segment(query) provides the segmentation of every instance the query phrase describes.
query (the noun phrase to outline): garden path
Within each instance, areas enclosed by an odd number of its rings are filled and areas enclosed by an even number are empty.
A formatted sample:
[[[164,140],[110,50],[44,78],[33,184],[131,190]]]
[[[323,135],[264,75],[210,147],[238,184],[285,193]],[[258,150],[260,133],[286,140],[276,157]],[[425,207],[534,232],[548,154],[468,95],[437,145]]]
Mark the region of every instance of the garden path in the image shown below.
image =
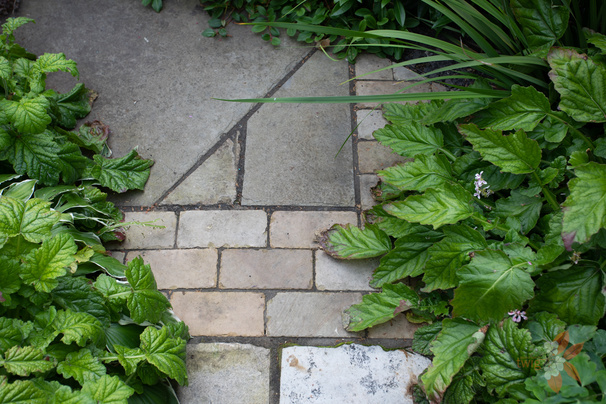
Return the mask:
[[[200,36],[209,19],[197,0],[166,0],[164,10],[157,14],[137,0],[25,0],[18,14],[37,20],[17,31],[17,41],[34,53],[61,52],[78,63],[81,80],[99,94],[88,120],[100,119],[112,128],[111,147],[117,157],[137,146],[140,156],[155,160],[145,191],[117,196],[114,201],[126,212],[126,220],[154,221],[165,228],[130,227],[126,242],[115,248],[115,256],[127,261],[140,254],[150,264],[160,289],[167,294],[177,315],[189,325],[192,338],[188,344],[189,387],[178,390],[182,403],[373,403],[403,403],[409,381],[429,363],[398,350],[387,353],[375,347],[408,348],[416,327],[403,317],[362,333],[348,333],[343,326],[345,309],[372,290],[367,283],[377,261],[337,262],[322,252],[314,241],[316,233],[336,223],[361,224],[363,210],[373,205],[370,188],[378,180],[374,172],[402,160],[372,139],[372,132],[386,123],[371,104],[256,104],[219,102],[211,97],[235,98],[392,93],[416,78],[413,72],[399,67],[339,85],[350,78],[391,63],[371,56],[360,57],[356,65],[332,61],[316,49],[285,39],[282,47],[275,49],[246,27],[230,26],[228,39],[211,39]],[[49,77],[48,84],[63,92],[73,86],[71,76],[57,73]],[[356,343],[338,348],[320,348],[347,342]],[[427,84],[414,90],[438,90]]]

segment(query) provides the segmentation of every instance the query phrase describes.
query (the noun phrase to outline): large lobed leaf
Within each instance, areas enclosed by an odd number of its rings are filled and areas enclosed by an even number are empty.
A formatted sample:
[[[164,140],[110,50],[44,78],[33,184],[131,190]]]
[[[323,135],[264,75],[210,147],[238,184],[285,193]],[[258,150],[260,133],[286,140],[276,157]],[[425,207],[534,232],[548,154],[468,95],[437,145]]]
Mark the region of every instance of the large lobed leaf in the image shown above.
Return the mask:
[[[94,160],[96,164],[91,169],[91,175],[100,182],[101,185],[120,193],[132,189],[137,189],[142,190],[149,176],[149,169],[154,163],[150,160],[141,159],[135,149],[130,151],[127,155],[121,158],[108,159],[100,155],[95,155]]]
[[[560,5],[554,5],[551,1],[537,0],[511,0],[511,7],[516,18],[520,24],[523,32],[528,42],[528,45],[531,50],[536,50],[536,48],[549,49],[564,33],[568,26],[569,13],[567,7]]]
[[[3,366],[9,373],[21,376],[28,376],[32,373],[36,372],[39,373],[49,371],[55,367],[55,363],[47,358],[43,350],[32,346],[26,346],[22,347],[18,346],[14,346],[5,352],[4,358],[0,358],[0,366]]]
[[[146,360],[153,365],[159,370],[175,380],[181,385],[187,384],[187,371],[185,365],[185,357],[186,341],[180,338],[171,338],[167,327],[164,327],[159,330],[154,327],[147,327],[140,336],[141,340],[141,351],[144,352]]]
[[[90,349],[81,349],[81,350],[67,354],[66,358],[57,365],[57,372],[63,375],[64,379],[73,378],[81,385],[88,381],[93,381],[97,380],[106,374],[106,367],[101,363],[97,357],[94,357]]]
[[[436,188],[447,182],[454,182],[451,165],[447,159],[443,156],[428,155],[417,155],[414,160],[405,164],[390,167],[378,172],[378,174],[381,180],[396,187],[401,190],[405,190],[424,191],[428,188]]]
[[[419,154],[431,155],[444,146],[444,140],[442,132],[437,128],[424,126],[414,120],[401,125],[388,125],[374,132],[373,136],[384,145],[391,147],[393,151],[402,156],[407,157],[414,157]]]
[[[334,225],[328,230],[323,232],[318,238],[318,242],[324,251],[333,257],[343,259],[356,259],[376,257],[380,256],[391,250],[391,241],[388,235],[376,225],[367,224],[363,229],[353,226],[347,225],[344,227],[340,225]]]
[[[156,324],[161,318],[166,309],[170,308],[170,304],[166,296],[157,290],[157,285],[154,277],[149,265],[144,265],[142,257],[138,257],[128,263],[128,268],[126,271],[126,277],[132,288],[132,293],[127,296],[127,303],[132,319],[139,324],[148,321]]]
[[[0,197],[0,236],[10,237],[22,236],[24,239],[33,243],[39,243],[50,237],[52,228],[59,219],[60,213],[50,210],[50,203],[39,199],[31,199],[26,202],[7,197]]]
[[[6,115],[10,123],[19,131],[28,134],[34,134],[43,132],[52,120],[47,111],[50,105],[49,100],[45,97],[41,95],[34,98],[23,98],[19,101],[15,101],[4,99],[0,100],[0,107]]]

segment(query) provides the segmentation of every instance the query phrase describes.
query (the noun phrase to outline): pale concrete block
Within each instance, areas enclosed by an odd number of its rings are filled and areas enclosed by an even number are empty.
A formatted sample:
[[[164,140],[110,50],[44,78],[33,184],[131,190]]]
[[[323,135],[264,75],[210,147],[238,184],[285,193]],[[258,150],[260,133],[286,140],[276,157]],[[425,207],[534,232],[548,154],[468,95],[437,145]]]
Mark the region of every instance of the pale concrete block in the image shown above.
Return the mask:
[[[243,292],[176,292],[171,295],[171,304],[176,315],[189,326],[191,336],[264,336],[264,322],[263,315],[265,303],[265,297],[263,293]]]
[[[351,260],[341,260],[333,258],[322,251],[316,251],[316,286],[318,290],[365,291],[374,291],[375,289],[369,286],[372,274],[379,264],[379,259]]]
[[[119,261],[120,263],[124,263],[125,258],[126,254],[124,252],[120,251],[107,251],[109,254],[111,256]]]
[[[394,66],[393,71],[394,79],[398,81],[417,81],[424,80],[424,77],[408,68],[401,66]]]
[[[270,241],[271,247],[294,248],[317,248],[316,237],[318,233],[327,229],[336,224],[357,224],[357,214],[353,212],[301,211],[276,211],[271,215],[270,222]]]
[[[382,68],[389,67],[389,69],[367,75],[363,77],[363,79],[378,80],[393,80],[393,73],[391,67],[391,61],[386,58],[381,58],[375,55],[364,53],[356,57],[355,66],[355,74],[358,76],[375,71]]]
[[[389,147],[383,145],[376,141],[364,141],[358,143],[358,164],[360,173],[374,173],[379,170],[381,170],[399,163],[403,163],[407,161],[407,159],[397,154]]]
[[[151,226],[139,225],[133,225],[126,229],[126,240],[120,246],[120,248],[127,249],[144,249],[173,248],[175,243],[176,219],[176,214],[173,212],[166,212],[151,211],[147,212],[125,212],[125,222],[152,222]],[[158,227],[163,225],[164,228]]]
[[[427,325],[426,323],[418,324],[410,323],[406,318],[404,314],[399,314],[393,319],[385,323],[369,328],[368,338],[383,338],[406,339],[412,339],[416,330],[422,326]]]
[[[357,81],[356,86],[356,95],[376,95],[395,94],[400,90],[415,82],[398,82],[376,81]],[[427,83],[417,85],[405,91],[406,94],[415,93],[422,93],[431,92],[431,86]],[[377,106],[381,103],[371,102],[365,102],[356,104],[358,108],[364,109],[365,108],[372,108]],[[404,104],[411,102],[418,102],[416,101],[399,101]]]
[[[361,139],[370,140],[374,140],[373,132],[384,127],[384,126],[388,124],[387,120],[383,118],[382,110],[359,110],[358,112],[357,110],[358,136]]]
[[[196,249],[178,250],[164,250],[132,251],[127,254],[128,262],[137,256],[141,256],[146,264],[149,264],[156,280],[159,289],[167,289],[186,288],[190,289],[203,288],[211,288],[216,286],[218,252],[214,249]]]
[[[364,174],[359,176],[360,186],[361,207],[364,211],[371,208],[378,203],[373,197],[371,189],[377,185],[379,181],[379,177],[374,174]]]
[[[267,238],[267,216],[265,212],[260,210],[214,210],[210,211],[186,211],[181,213],[180,217],[177,243],[179,248],[206,247],[265,247]]]
[[[247,344],[225,343],[187,344],[187,357],[186,364],[188,372],[189,386],[178,387],[177,394],[179,399],[183,404],[192,403],[231,404],[235,403],[250,404],[266,404],[269,400],[269,384],[270,350]]]
[[[288,250],[284,249],[270,250],[234,249],[236,250],[223,250],[221,261],[219,283],[219,288],[248,289],[311,289],[313,282],[313,271],[312,252],[308,250]]]
[[[410,386],[415,383],[422,372],[430,365],[431,361],[420,355],[399,350],[385,351],[380,346],[365,346],[351,344],[333,348],[325,348],[302,346],[287,347],[282,350],[280,400],[280,404],[298,404],[305,403],[328,404],[365,403],[404,404],[413,404],[413,399]]]
[[[360,302],[362,297],[361,293],[323,293],[301,292],[286,292],[277,294],[274,298],[268,301],[266,313],[267,319],[267,336],[317,337],[343,337],[354,336],[357,334],[344,331],[344,317],[343,312],[352,305]]]

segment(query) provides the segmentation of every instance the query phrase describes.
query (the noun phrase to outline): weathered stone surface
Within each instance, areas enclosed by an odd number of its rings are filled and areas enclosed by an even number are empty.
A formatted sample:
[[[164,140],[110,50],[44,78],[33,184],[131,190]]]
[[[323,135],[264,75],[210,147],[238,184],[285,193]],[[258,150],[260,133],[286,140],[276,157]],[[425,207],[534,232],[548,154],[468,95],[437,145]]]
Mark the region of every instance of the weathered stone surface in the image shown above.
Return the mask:
[[[243,187],[242,205],[350,206],[354,205],[352,153],[351,142],[347,142],[339,154],[339,150],[351,131],[349,106],[345,104],[265,104],[248,120],[245,159],[245,173]],[[274,97],[348,95],[348,86],[338,86],[348,78],[347,62],[333,62],[320,53],[315,53],[284,85]]]
[[[356,85],[357,95],[377,95],[394,94],[403,88],[413,83],[414,82],[399,82],[377,81],[357,81]],[[431,92],[431,87],[429,83],[426,83],[418,85],[406,90],[406,93],[412,93]],[[379,105],[379,103],[363,102],[356,104],[358,108],[373,108]],[[401,103],[417,102],[415,101],[401,101]]]
[[[126,231],[126,240],[120,244],[118,248],[129,249],[145,249],[168,248],[173,248],[175,243],[176,220],[177,218],[175,212],[168,212],[151,211],[147,212],[125,212],[125,222],[141,222],[139,223],[152,222],[151,226],[139,225],[132,225]],[[158,226],[164,226],[164,228],[156,227]]]
[[[398,66],[393,68],[394,79],[398,81],[419,81],[425,79],[421,75],[405,67],[401,66]]]
[[[267,302],[266,318],[267,336],[327,337],[343,337],[357,335],[345,331],[343,323],[343,311],[352,305],[361,301],[362,294],[358,293],[332,293],[300,292],[286,292],[276,294],[276,296]]]
[[[369,338],[386,338],[409,339],[414,338],[414,333],[417,329],[426,324],[414,324],[409,322],[406,318],[404,314],[400,314],[393,319],[387,322],[370,328],[368,335]]]
[[[316,251],[316,286],[318,290],[349,291],[372,291],[376,290],[369,286],[369,282],[372,277],[373,272],[379,264],[379,259],[357,260],[339,260],[331,257],[322,251]]]
[[[407,161],[407,159],[395,153],[392,149],[387,146],[385,146],[376,141],[362,141],[358,143],[358,161],[360,173],[374,173],[379,170]]]
[[[308,250],[293,250],[283,249],[271,250],[236,249],[232,250],[223,250],[220,269],[219,287],[229,289],[310,289],[313,284],[313,271],[312,252]]]
[[[211,210],[209,211],[185,211],[180,214],[177,245],[181,248],[202,247],[264,247],[267,243],[267,214],[261,210]]]
[[[369,54],[362,54],[357,57],[355,63],[355,75],[358,76],[380,69],[387,67],[391,67],[391,61],[386,58],[381,58],[375,55]],[[367,75],[361,78],[363,79],[376,80],[393,80],[393,75],[392,70],[391,68]]]
[[[189,386],[180,387],[177,391],[179,400],[184,404],[195,403],[230,404],[238,403],[247,404],[266,404],[269,400],[269,382],[270,350],[247,344],[223,343],[200,343],[187,345],[187,366],[189,381]]]
[[[251,292],[176,292],[171,295],[171,304],[176,315],[188,325],[191,336],[264,336],[264,322],[263,317],[265,298],[264,294]]]
[[[413,399],[409,390],[422,372],[430,364],[430,360],[420,355],[401,351],[384,351],[380,346],[364,346],[353,344],[332,348],[324,348],[300,346],[289,347],[282,349],[280,400],[280,404],[295,404],[312,403],[317,404],[358,403],[413,404]]]
[[[232,203],[236,197],[236,183],[238,151],[238,144],[228,138],[205,162],[192,173],[174,190],[164,200],[161,204],[166,205],[176,204],[179,205],[209,205],[221,203]]]
[[[353,212],[302,211],[276,211],[271,215],[270,222],[270,243],[271,247],[288,248],[317,248],[316,236],[320,232],[330,228],[333,224],[346,224],[350,223],[357,224],[357,214]]]
[[[360,110],[357,111],[358,135],[360,139],[370,140],[374,140],[373,132],[384,127],[388,124],[387,120],[383,118],[382,110]]]
[[[129,261],[138,256],[141,256],[146,264],[149,264],[156,280],[159,289],[166,289],[187,288],[191,289],[202,288],[211,288],[216,286],[217,270],[217,263],[218,255],[216,249],[189,249],[185,250],[174,249],[170,250],[153,250],[133,251],[127,252],[127,260]]]
[[[364,174],[359,176],[360,186],[361,207],[364,211],[371,208],[377,204],[372,195],[371,189],[377,185],[379,181],[379,177],[374,174]]]

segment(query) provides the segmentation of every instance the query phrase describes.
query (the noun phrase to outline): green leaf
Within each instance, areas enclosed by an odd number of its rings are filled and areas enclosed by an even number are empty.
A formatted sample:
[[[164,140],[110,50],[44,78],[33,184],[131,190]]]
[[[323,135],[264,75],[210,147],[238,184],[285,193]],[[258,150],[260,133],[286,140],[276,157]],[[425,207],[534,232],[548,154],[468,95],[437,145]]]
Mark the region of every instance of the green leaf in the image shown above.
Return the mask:
[[[66,269],[75,259],[74,255],[77,251],[77,247],[72,237],[66,234],[62,234],[44,241],[41,247],[31,253],[25,258],[25,262],[22,269],[21,277],[24,283],[33,284],[37,291],[42,292],[49,292],[57,286],[58,282],[56,278],[65,275]]]
[[[517,191],[512,191],[510,197],[498,199],[496,203],[496,208],[493,212],[495,216],[505,219],[512,217],[519,219],[522,227],[522,233],[526,234],[535,227],[540,215],[541,209],[543,205],[542,199],[538,197],[530,197],[523,195]]]
[[[583,28],[583,32],[586,38],[588,43],[590,43],[600,49],[600,50],[603,55],[606,51],[606,35],[600,33],[587,28]]]
[[[78,312],[74,312],[69,310],[58,310],[55,318],[52,324],[55,334],[61,334],[65,335],[60,339],[66,344],[70,344],[75,341],[79,347],[84,347],[88,340],[96,341],[102,335],[103,331],[101,324],[97,319],[88,313]]]
[[[353,226],[347,225],[344,227],[340,225],[333,225],[329,230],[322,232],[318,239],[318,242],[323,250],[333,257],[344,259],[358,259],[376,257],[380,256],[391,250],[391,241],[388,235],[377,226],[367,224],[363,229]]]
[[[532,342],[550,342],[555,340],[557,335],[566,330],[566,323],[558,319],[557,315],[553,313],[543,312],[538,312],[533,317],[526,325],[526,327],[531,334]]]
[[[411,235],[398,238],[393,249],[381,258],[379,266],[375,270],[370,285],[375,288],[379,288],[385,285],[407,277],[414,277],[420,275],[429,256],[428,249],[435,242],[441,238],[441,233],[435,232],[432,236]]]
[[[83,83],[79,83],[68,93],[64,94],[54,93],[51,98],[55,104],[51,103],[55,117],[56,124],[64,128],[71,129],[75,127],[78,119],[84,118],[90,112],[92,104],[92,100],[90,96],[91,91],[85,87]],[[93,124],[89,123],[83,125],[80,129],[89,127]],[[101,151],[96,152],[101,154]]]
[[[542,350],[532,344],[530,332],[524,329],[518,329],[516,324],[511,319],[507,319],[501,324],[493,324],[488,331],[481,352],[483,354],[480,365],[489,390],[495,390],[501,398],[511,386],[524,383],[525,379],[536,373],[535,368],[537,362],[543,365],[542,356]]]
[[[461,187],[457,185],[446,183],[438,190],[429,187],[423,195],[411,195],[403,201],[398,201],[384,207],[385,211],[397,217],[404,219],[408,221],[432,226],[436,229],[445,224],[454,224],[471,216],[474,212],[471,202],[472,200],[472,195]]]
[[[388,125],[374,132],[373,136],[382,144],[390,147],[398,154],[405,157],[414,157],[419,154],[431,155],[444,146],[443,134],[439,129],[431,127],[424,126],[415,121],[411,121],[404,125]]]
[[[59,219],[60,213],[50,210],[50,203],[44,201],[39,199],[31,199],[25,203],[15,199],[7,197],[0,197],[0,234],[8,237],[23,236],[24,239],[33,243],[39,243],[50,237],[52,228]]]
[[[33,381],[29,380],[17,380],[10,384],[5,377],[0,376],[0,403],[5,404],[47,404],[47,394],[35,386]]]
[[[124,192],[131,189],[138,189],[143,190],[145,184],[149,176],[149,169],[153,163],[151,160],[145,160],[140,158],[135,149],[122,158],[108,159],[100,155],[95,155],[94,158],[96,165],[90,170],[93,177],[100,181],[101,185],[109,188],[116,192]]]
[[[2,24],[2,34],[7,36],[11,36],[16,29],[26,24],[31,22],[35,23],[34,19],[30,18],[22,17],[18,17],[14,18],[8,18],[4,24]]]
[[[65,360],[59,363],[57,367],[57,372],[63,375],[63,377],[67,379],[72,377],[82,385],[86,382],[97,380],[106,374],[106,368],[93,354],[89,349],[82,349],[77,352],[70,353],[66,356]]]
[[[14,346],[6,351],[3,359],[0,359],[0,364],[10,373],[21,376],[28,376],[34,372],[39,373],[48,371],[54,368],[55,364],[51,361],[45,359],[45,353],[43,350],[30,346],[26,346],[22,347],[18,346]]]
[[[2,283],[0,283],[0,293],[5,300],[12,294],[17,292],[21,286],[21,281],[20,277],[21,267],[18,259],[9,258],[4,256],[0,256],[0,279],[2,279]],[[2,350],[2,345],[0,341],[0,353]]]
[[[107,404],[125,404],[130,396],[134,393],[134,389],[128,386],[117,376],[105,375],[94,381],[85,382],[82,388],[82,393],[92,397],[97,402]]]
[[[585,243],[594,234],[598,232],[601,228],[606,227],[606,165],[590,162],[590,163],[577,166],[575,169],[576,178],[572,179],[569,183],[570,194],[564,203],[564,213],[562,233],[562,237],[565,241],[565,246],[570,252],[573,242]]]
[[[166,309],[170,308],[170,304],[165,296],[157,290],[157,285],[149,265],[144,265],[142,257],[137,257],[128,263],[128,268],[126,271],[126,277],[132,287],[133,293],[127,296],[127,303],[132,319],[139,324],[148,321],[152,323],[157,323]]]
[[[126,375],[130,375],[136,372],[138,364],[145,359],[145,355],[144,355],[142,350],[138,348],[129,348],[115,344],[114,348],[115,348],[119,363],[124,367]]]
[[[391,123],[404,126],[408,124],[412,121],[421,121],[425,119],[429,116],[434,116],[440,107],[444,104],[444,100],[432,100],[426,103],[424,102],[404,104],[392,103],[388,103],[383,106],[383,117]]]
[[[387,322],[398,314],[412,307],[417,307],[419,298],[416,292],[409,287],[400,283],[395,284],[385,284],[381,293],[373,293],[363,296],[362,303],[351,306],[346,312],[349,316],[349,323],[346,330],[354,332],[361,331],[370,327]]]
[[[102,294],[98,291],[93,289],[91,281],[84,277],[64,277],[59,279],[58,285],[52,292],[52,296],[55,303],[62,308],[71,310],[75,312],[85,312],[92,315],[99,320],[104,327],[110,326],[110,316],[108,308],[105,305],[105,300]]]
[[[428,155],[417,155],[413,161],[400,165],[387,168],[378,172],[378,174],[381,180],[394,186],[401,190],[407,190],[424,191],[428,188],[437,188],[446,182],[453,182],[451,163],[443,156]]]
[[[545,273],[537,281],[538,291],[534,299],[530,302],[528,312],[531,313],[543,311],[554,313],[563,321],[569,324],[578,324],[597,325],[598,321],[604,316],[606,305],[605,298],[602,292],[604,276],[601,270],[593,268],[573,267],[569,269]]]
[[[70,73],[72,76],[77,78],[79,74],[76,66],[76,62],[72,60],[67,60],[64,53],[59,53],[54,54],[46,53],[38,57],[38,58],[34,64],[40,71],[45,73],[62,71]]]
[[[421,122],[426,125],[434,124],[440,122],[452,122],[458,119],[468,117],[485,108],[490,104],[490,100],[486,98],[481,98],[473,97],[466,99],[452,99],[447,101],[435,112],[422,117]],[[486,89],[491,90],[490,86],[484,82],[479,80],[470,85],[470,88]]]
[[[449,403],[466,404],[471,402],[476,395],[482,391],[485,384],[483,377],[480,373],[478,363],[480,359],[479,357],[473,357],[468,360],[460,371],[453,379],[444,396],[444,402]],[[511,404],[506,402],[500,402],[500,404]],[[516,402],[512,404],[517,404],[517,400]]]
[[[24,336],[21,330],[23,329],[22,325],[20,321],[21,320],[4,317],[0,317],[0,354],[4,354],[7,350],[13,347],[20,345],[24,339]]]
[[[475,324],[461,319],[445,319],[442,323],[443,327],[442,330],[431,346],[431,350],[435,356],[432,363],[425,373],[421,378],[427,396],[432,400],[440,402],[446,389],[449,385],[454,377],[473,353],[475,352],[484,339],[486,330]]]
[[[442,322],[434,322],[434,323],[421,327],[416,330],[414,334],[414,338],[412,344],[412,349],[416,352],[426,356],[433,356],[432,352],[430,349],[431,344],[433,343],[441,331],[442,329]]]
[[[202,32],[202,36],[210,38],[216,36],[214,29],[210,28],[208,28]]]
[[[518,265],[514,265],[504,252],[496,250],[485,250],[476,252],[470,263],[458,271],[458,276],[460,280],[460,285],[455,291],[455,296],[451,302],[454,316],[461,316],[479,321],[500,320],[505,316],[508,311],[521,308],[526,301],[533,297],[534,283],[529,274],[523,270]]]
[[[159,370],[175,380],[181,385],[187,384],[187,371],[185,365],[185,357],[186,341],[182,339],[169,337],[168,329],[164,327],[159,330],[153,327],[147,327],[141,335],[141,349],[144,353],[147,361],[152,364]]]
[[[94,282],[94,288],[101,293],[106,300],[107,306],[115,313],[121,313],[126,305],[127,297],[132,291],[129,286],[118,282],[114,278],[101,273]]]
[[[481,154],[483,159],[488,161],[500,167],[502,171],[517,174],[523,174],[532,172],[537,168],[541,160],[541,149],[536,141],[528,138],[522,129],[511,135],[503,135],[501,131],[489,129],[481,130],[474,124],[465,124],[459,126],[459,131],[473,146],[473,148]]]
[[[425,285],[421,291],[428,292],[438,289],[446,290],[457,286],[458,282],[457,271],[468,261],[470,253],[480,250],[484,250],[487,246],[487,242],[482,234],[466,225],[461,224],[445,227],[444,230],[445,238],[429,247],[429,259],[426,263],[423,279]]]
[[[491,104],[488,108],[478,113],[474,117],[474,122],[479,126],[484,128],[489,127],[494,130],[516,130],[521,129],[526,131],[530,131],[534,130],[538,123],[542,120],[551,112],[550,103],[546,96],[533,87],[522,87],[518,85],[513,85],[511,89],[511,96],[495,102]]]
[[[39,96],[34,98],[23,98],[18,101],[11,101],[4,99],[0,101],[0,105],[9,120],[18,131],[31,134],[35,134],[43,132],[52,120],[46,111],[50,105],[48,100],[43,96]]]
[[[564,33],[568,26],[569,12],[565,6],[555,5],[550,1],[536,0],[511,0],[511,6],[514,14],[521,27],[526,38],[530,49],[552,46]]]
[[[562,48],[553,48],[546,59],[552,69],[549,74],[555,86],[556,91],[561,95],[559,109],[567,113],[575,120],[581,122],[606,122],[606,68],[601,64],[596,63],[586,55],[577,53],[575,50]]]
[[[568,126],[563,122],[556,120],[553,116],[549,116],[542,122],[540,122],[530,134],[530,137],[534,138],[538,135],[543,137],[547,141],[551,143],[559,143],[563,141],[566,136],[568,132]]]

